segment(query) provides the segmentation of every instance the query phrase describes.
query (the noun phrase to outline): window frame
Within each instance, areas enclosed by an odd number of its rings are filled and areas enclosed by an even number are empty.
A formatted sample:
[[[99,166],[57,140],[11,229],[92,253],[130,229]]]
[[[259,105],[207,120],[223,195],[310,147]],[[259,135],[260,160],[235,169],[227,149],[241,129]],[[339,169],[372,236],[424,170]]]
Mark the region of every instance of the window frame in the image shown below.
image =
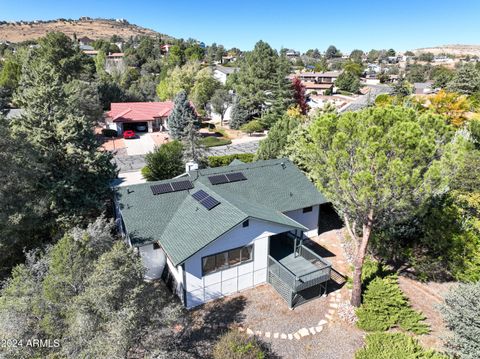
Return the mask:
[[[248,245],[232,248],[228,250],[201,257],[201,264],[202,276],[204,276],[216,273],[225,270],[236,267],[240,265],[246,264],[254,261],[254,243]],[[205,274],[204,267],[204,262],[205,258],[209,258],[211,257],[215,258],[215,269]],[[240,262],[233,264],[229,264],[229,258],[228,253],[236,250],[240,250]],[[224,254],[226,258],[226,265],[219,267],[217,266],[216,261],[217,256]],[[249,259],[245,260],[242,259],[242,255],[243,249],[251,246],[251,254]]]

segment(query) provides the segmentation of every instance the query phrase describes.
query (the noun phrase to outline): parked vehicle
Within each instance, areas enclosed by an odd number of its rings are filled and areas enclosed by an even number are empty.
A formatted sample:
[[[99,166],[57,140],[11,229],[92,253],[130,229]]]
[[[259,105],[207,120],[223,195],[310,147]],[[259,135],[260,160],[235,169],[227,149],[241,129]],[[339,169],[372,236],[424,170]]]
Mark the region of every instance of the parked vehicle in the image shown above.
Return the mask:
[[[132,130],[126,130],[125,132],[124,130],[123,137],[125,139],[131,139],[136,137],[136,135],[134,131]]]
[[[137,131],[145,131],[147,130],[147,126],[143,125],[137,125],[136,128]]]

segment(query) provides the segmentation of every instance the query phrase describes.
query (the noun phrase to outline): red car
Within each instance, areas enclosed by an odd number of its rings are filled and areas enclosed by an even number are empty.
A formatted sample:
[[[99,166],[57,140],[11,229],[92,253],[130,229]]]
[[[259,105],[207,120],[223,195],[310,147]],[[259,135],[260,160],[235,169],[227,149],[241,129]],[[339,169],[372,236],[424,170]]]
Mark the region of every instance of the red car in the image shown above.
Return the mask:
[[[136,137],[135,132],[132,130],[127,130],[123,132],[123,138],[126,139],[131,139]]]

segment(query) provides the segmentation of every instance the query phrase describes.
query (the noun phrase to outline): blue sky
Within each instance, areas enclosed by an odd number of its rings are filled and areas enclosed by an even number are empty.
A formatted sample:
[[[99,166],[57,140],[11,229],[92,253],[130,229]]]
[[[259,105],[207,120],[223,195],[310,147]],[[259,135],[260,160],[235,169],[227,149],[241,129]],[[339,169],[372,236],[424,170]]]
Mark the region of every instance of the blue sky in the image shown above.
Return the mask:
[[[0,0],[0,20],[25,20],[65,18],[76,18],[83,16],[113,18],[124,18],[133,23],[181,38],[196,38],[208,44],[215,42],[229,47],[238,47],[247,51],[260,39],[266,41],[276,48],[286,47],[304,51],[310,48],[325,50],[331,43],[346,52],[356,48],[367,50],[374,48],[391,48],[402,50],[445,44],[480,44],[480,27],[478,21],[480,14],[480,0],[404,0],[400,1],[378,0],[365,1],[357,0],[315,0],[307,2],[279,0],[200,1],[84,0],[80,1],[26,0]]]

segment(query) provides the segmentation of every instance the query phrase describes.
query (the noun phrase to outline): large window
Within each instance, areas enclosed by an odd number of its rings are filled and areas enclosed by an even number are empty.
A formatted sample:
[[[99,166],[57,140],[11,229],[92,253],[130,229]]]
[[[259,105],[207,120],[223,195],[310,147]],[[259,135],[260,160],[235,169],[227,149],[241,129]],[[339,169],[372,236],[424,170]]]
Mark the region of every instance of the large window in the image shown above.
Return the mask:
[[[227,251],[208,256],[202,258],[202,270],[204,275],[217,271],[248,262],[253,260],[253,245],[237,248]]]

